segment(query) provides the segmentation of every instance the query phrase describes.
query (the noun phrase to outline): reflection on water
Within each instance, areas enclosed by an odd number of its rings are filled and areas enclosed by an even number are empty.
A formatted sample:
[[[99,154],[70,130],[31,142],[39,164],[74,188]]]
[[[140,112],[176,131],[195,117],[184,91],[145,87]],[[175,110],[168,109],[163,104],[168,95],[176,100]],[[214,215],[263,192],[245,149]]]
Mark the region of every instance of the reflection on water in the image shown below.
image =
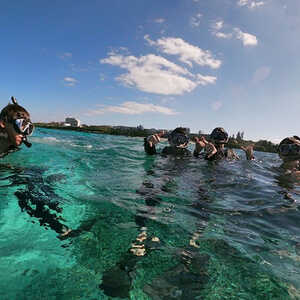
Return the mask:
[[[300,288],[299,186],[297,181],[281,174],[279,159],[274,154],[256,153],[257,161],[245,161],[210,163],[197,158],[148,157],[144,154],[142,139],[50,130],[36,131],[31,149],[26,149],[2,160],[0,171],[0,195],[3,200],[0,205],[1,299],[109,299],[113,298],[151,299],[298,299]],[[63,239],[56,238],[68,229],[72,229],[72,234]]]

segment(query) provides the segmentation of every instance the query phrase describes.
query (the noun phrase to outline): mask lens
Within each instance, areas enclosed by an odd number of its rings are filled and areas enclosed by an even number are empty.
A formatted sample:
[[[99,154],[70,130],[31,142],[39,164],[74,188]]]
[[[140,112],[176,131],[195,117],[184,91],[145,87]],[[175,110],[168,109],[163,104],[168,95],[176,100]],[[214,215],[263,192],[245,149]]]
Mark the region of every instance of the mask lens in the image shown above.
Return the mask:
[[[33,131],[34,127],[32,123],[28,120],[24,119],[16,119],[13,124],[16,131],[18,133],[26,135],[31,135]]]
[[[281,145],[279,150],[282,155],[295,155],[300,153],[300,146],[296,144],[285,144]]]
[[[187,143],[188,143],[189,140],[187,136],[183,134],[177,133],[176,133],[172,135],[171,136],[170,140],[173,145],[177,147],[184,145]]]
[[[31,135],[33,133],[34,127],[32,123],[29,123],[27,129],[25,131],[26,136],[27,135]]]

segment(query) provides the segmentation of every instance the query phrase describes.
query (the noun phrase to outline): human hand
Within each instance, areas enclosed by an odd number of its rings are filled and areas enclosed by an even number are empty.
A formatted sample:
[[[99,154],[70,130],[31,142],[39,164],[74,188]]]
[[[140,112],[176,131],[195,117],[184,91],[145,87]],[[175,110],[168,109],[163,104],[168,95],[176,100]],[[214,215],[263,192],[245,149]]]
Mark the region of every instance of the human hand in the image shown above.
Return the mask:
[[[241,149],[245,152],[247,160],[253,160],[254,158],[253,149],[254,145],[252,144],[250,145],[246,146],[248,147],[242,146],[241,145]]]
[[[202,136],[200,137],[200,141],[201,141],[206,144],[209,142],[204,138],[206,137]]]

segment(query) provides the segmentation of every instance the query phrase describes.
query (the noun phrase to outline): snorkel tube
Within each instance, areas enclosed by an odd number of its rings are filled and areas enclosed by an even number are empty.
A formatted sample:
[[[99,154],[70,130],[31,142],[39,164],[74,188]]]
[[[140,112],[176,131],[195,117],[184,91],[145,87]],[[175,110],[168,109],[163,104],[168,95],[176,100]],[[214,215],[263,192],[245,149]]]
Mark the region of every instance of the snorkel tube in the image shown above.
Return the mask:
[[[27,137],[28,136],[24,135],[22,141],[25,145],[26,146],[29,148],[32,146],[32,143],[28,142]]]

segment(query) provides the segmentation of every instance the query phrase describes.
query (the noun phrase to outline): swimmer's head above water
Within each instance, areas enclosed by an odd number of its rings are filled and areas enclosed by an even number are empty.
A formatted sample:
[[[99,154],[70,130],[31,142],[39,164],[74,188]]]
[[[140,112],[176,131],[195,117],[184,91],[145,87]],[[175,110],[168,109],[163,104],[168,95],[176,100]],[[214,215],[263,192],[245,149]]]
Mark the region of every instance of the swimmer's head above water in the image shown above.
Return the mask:
[[[2,140],[2,146],[1,152],[5,151],[5,146],[8,150],[11,147],[16,147],[20,146],[23,142],[28,148],[32,145],[27,141],[27,137],[32,134],[34,127],[30,119],[30,115],[26,109],[18,104],[15,98],[11,97],[12,102],[2,109],[0,113],[0,136]]]
[[[289,161],[300,160],[300,139],[298,136],[294,136],[292,137],[288,137],[282,140],[279,145],[278,148],[278,153],[281,159],[286,162]]]
[[[187,134],[187,130],[186,129],[181,127],[177,127],[177,128],[173,130],[169,136],[168,140],[170,145],[171,146],[179,148],[186,148],[189,142],[189,138]]]
[[[211,132],[210,137],[212,141],[216,144],[226,144],[228,141],[228,133],[221,127],[217,127]]]

